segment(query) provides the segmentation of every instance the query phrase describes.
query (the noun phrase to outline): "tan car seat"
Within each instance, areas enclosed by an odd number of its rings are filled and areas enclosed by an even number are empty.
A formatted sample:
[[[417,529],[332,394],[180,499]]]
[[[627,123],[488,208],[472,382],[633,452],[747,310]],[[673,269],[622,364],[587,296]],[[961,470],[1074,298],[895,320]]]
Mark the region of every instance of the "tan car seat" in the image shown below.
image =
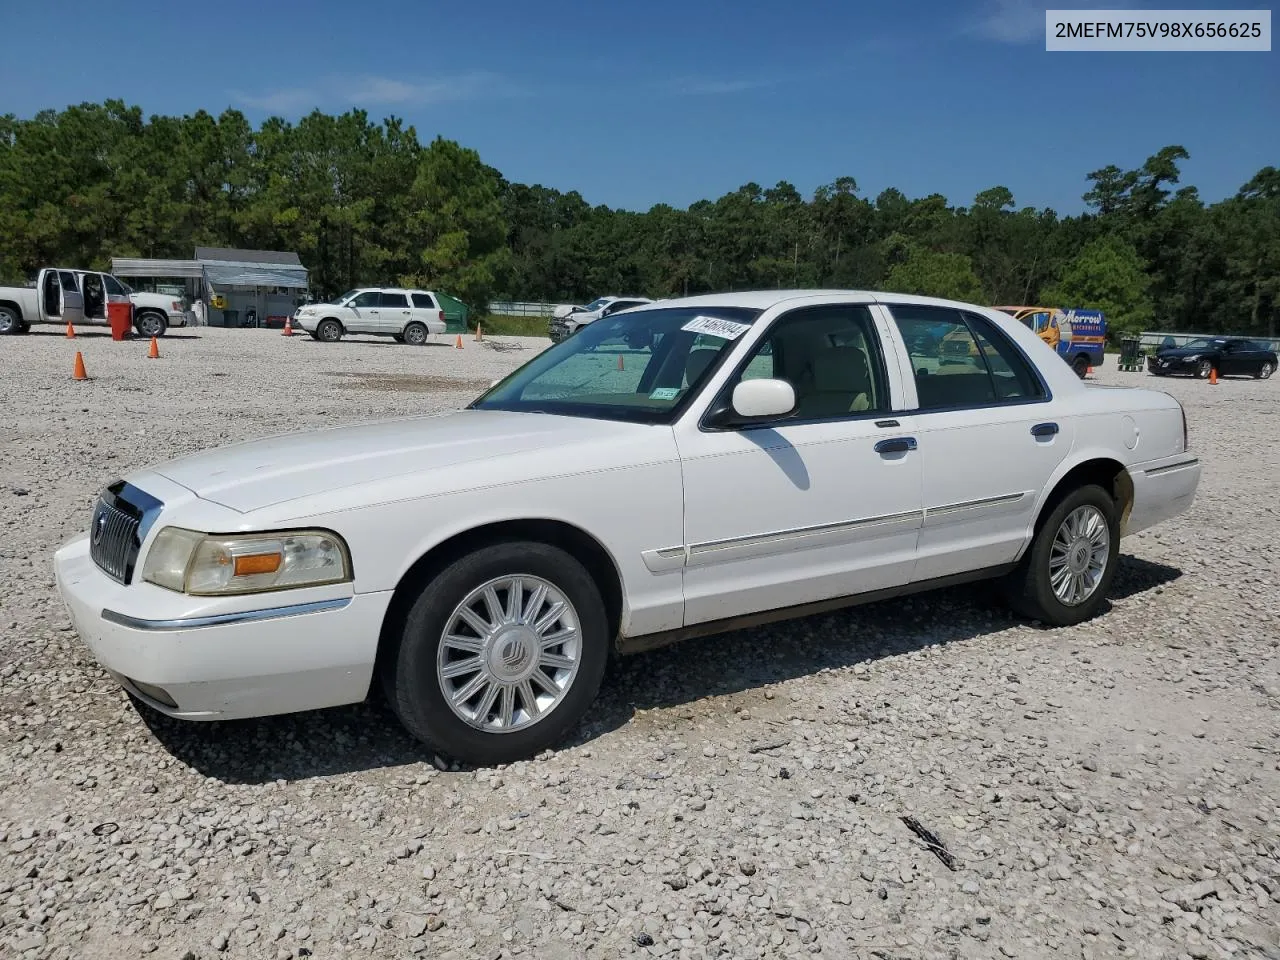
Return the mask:
[[[863,350],[854,345],[822,349],[812,359],[811,387],[800,403],[796,418],[803,419],[832,417],[872,409],[873,384],[868,359]]]
[[[714,349],[703,348],[691,350],[686,358],[685,369],[686,387],[692,386],[711,364],[717,355],[718,351]]]

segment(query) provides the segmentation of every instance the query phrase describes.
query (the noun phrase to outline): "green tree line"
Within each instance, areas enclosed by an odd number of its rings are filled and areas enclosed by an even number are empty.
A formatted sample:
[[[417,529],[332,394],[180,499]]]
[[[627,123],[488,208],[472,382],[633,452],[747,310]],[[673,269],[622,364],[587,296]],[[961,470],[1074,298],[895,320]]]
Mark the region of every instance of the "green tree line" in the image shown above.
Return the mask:
[[[15,283],[50,263],[106,268],[111,256],[189,257],[196,244],[298,251],[322,296],[360,284],[413,283],[447,291],[481,309],[496,298],[582,302],[604,293],[666,296],[751,288],[821,287],[887,289],[1003,305],[1030,304],[1104,309],[1116,330],[1151,328],[1275,336],[1280,308],[1280,169],[1264,167],[1229,199],[1206,204],[1193,186],[1179,185],[1184,148],[1166,145],[1136,170],[1109,166],[1087,174],[1086,213],[1065,217],[1048,208],[1020,207],[1003,185],[981,191],[968,206],[954,206],[938,193],[912,200],[893,188],[865,197],[853,177],[841,177],[805,198],[791,183],[746,186],[681,210],[662,203],[643,213],[589,205],[579,193],[510,182],[472,151],[442,137],[423,144],[413,127],[392,116],[379,124],[357,109],[337,116],[314,112],[295,123],[271,117],[255,129],[240,111],[145,117],[140,108],[111,100],[42,112],[29,119],[0,116],[0,279]]]

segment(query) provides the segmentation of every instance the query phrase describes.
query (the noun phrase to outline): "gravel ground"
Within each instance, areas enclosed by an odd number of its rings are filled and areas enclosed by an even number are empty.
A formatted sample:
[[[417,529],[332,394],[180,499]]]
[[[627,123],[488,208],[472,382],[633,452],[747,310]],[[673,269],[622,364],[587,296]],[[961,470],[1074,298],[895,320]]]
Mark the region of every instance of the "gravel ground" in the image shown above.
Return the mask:
[[[1109,612],[1080,627],[1045,632],[1014,620],[972,587],[693,642],[624,662],[574,742],[537,760],[485,772],[438,769],[376,704],[252,722],[192,726],[139,715],[78,642],[55,594],[50,561],[55,547],[85,526],[96,489],[122,472],[209,445],[299,427],[458,406],[547,342],[509,338],[415,349],[373,339],[330,346],[264,331],[176,330],[149,361],[145,344],[83,334],[71,343],[51,328],[0,342],[4,418],[0,441],[0,956],[22,958],[427,956],[452,958],[721,957],[1280,957],[1280,562],[1274,549],[1280,486],[1280,384],[1247,380],[1157,382],[1187,403],[1194,448],[1207,464],[1198,502],[1184,520],[1126,540]],[[936,834],[954,857],[951,870],[902,821],[909,816]],[[1155,383],[1115,369],[1109,357],[1102,382]],[[71,381],[74,349],[83,350],[91,382]]]

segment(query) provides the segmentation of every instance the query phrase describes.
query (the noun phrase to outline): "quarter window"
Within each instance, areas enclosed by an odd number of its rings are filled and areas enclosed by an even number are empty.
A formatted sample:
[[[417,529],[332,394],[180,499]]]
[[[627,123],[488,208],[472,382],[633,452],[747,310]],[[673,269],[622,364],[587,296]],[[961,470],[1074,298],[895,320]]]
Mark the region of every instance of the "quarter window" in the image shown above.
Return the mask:
[[[413,306],[416,308],[436,309],[436,305],[430,294],[414,293],[412,296]]]
[[[791,384],[796,393],[797,408],[792,420],[806,421],[836,419],[885,411],[889,408],[887,382],[880,344],[867,306],[834,304],[799,309],[783,316],[755,349],[740,374],[729,384],[729,391],[741,380],[763,378],[783,379]]]
[[[992,324],[984,318],[948,308],[910,305],[892,305],[890,311],[907,346],[913,369],[920,409],[947,409],[1039,398],[1044,394],[1040,383],[1016,347]]]

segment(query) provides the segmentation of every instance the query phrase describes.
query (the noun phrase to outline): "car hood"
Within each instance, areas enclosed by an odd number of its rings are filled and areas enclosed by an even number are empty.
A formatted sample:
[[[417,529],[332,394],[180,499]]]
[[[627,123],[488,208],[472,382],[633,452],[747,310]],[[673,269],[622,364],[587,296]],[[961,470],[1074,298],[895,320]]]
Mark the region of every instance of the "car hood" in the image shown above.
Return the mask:
[[[1167,359],[1182,359],[1207,354],[1218,353],[1218,348],[1213,347],[1191,348],[1180,347],[1161,349],[1156,352],[1156,357]]]
[[[317,496],[340,489],[440,471],[475,461],[495,461],[525,454],[539,456],[536,472],[543,476],[592,468],[599,459],[602,467],[631,441],[633,431],[651,431],[651,426],[585,418],[496,411],[464,410],[446,414],[370,422],[265,438],[210,450],[152,467],[151,471],[183,486],[201,498],[243,512]],[[549,450],[572,448],[589,451],[572,457],[558,456]],[[438,483],[428,483],[425,488],[436,493],[445,492]]]

